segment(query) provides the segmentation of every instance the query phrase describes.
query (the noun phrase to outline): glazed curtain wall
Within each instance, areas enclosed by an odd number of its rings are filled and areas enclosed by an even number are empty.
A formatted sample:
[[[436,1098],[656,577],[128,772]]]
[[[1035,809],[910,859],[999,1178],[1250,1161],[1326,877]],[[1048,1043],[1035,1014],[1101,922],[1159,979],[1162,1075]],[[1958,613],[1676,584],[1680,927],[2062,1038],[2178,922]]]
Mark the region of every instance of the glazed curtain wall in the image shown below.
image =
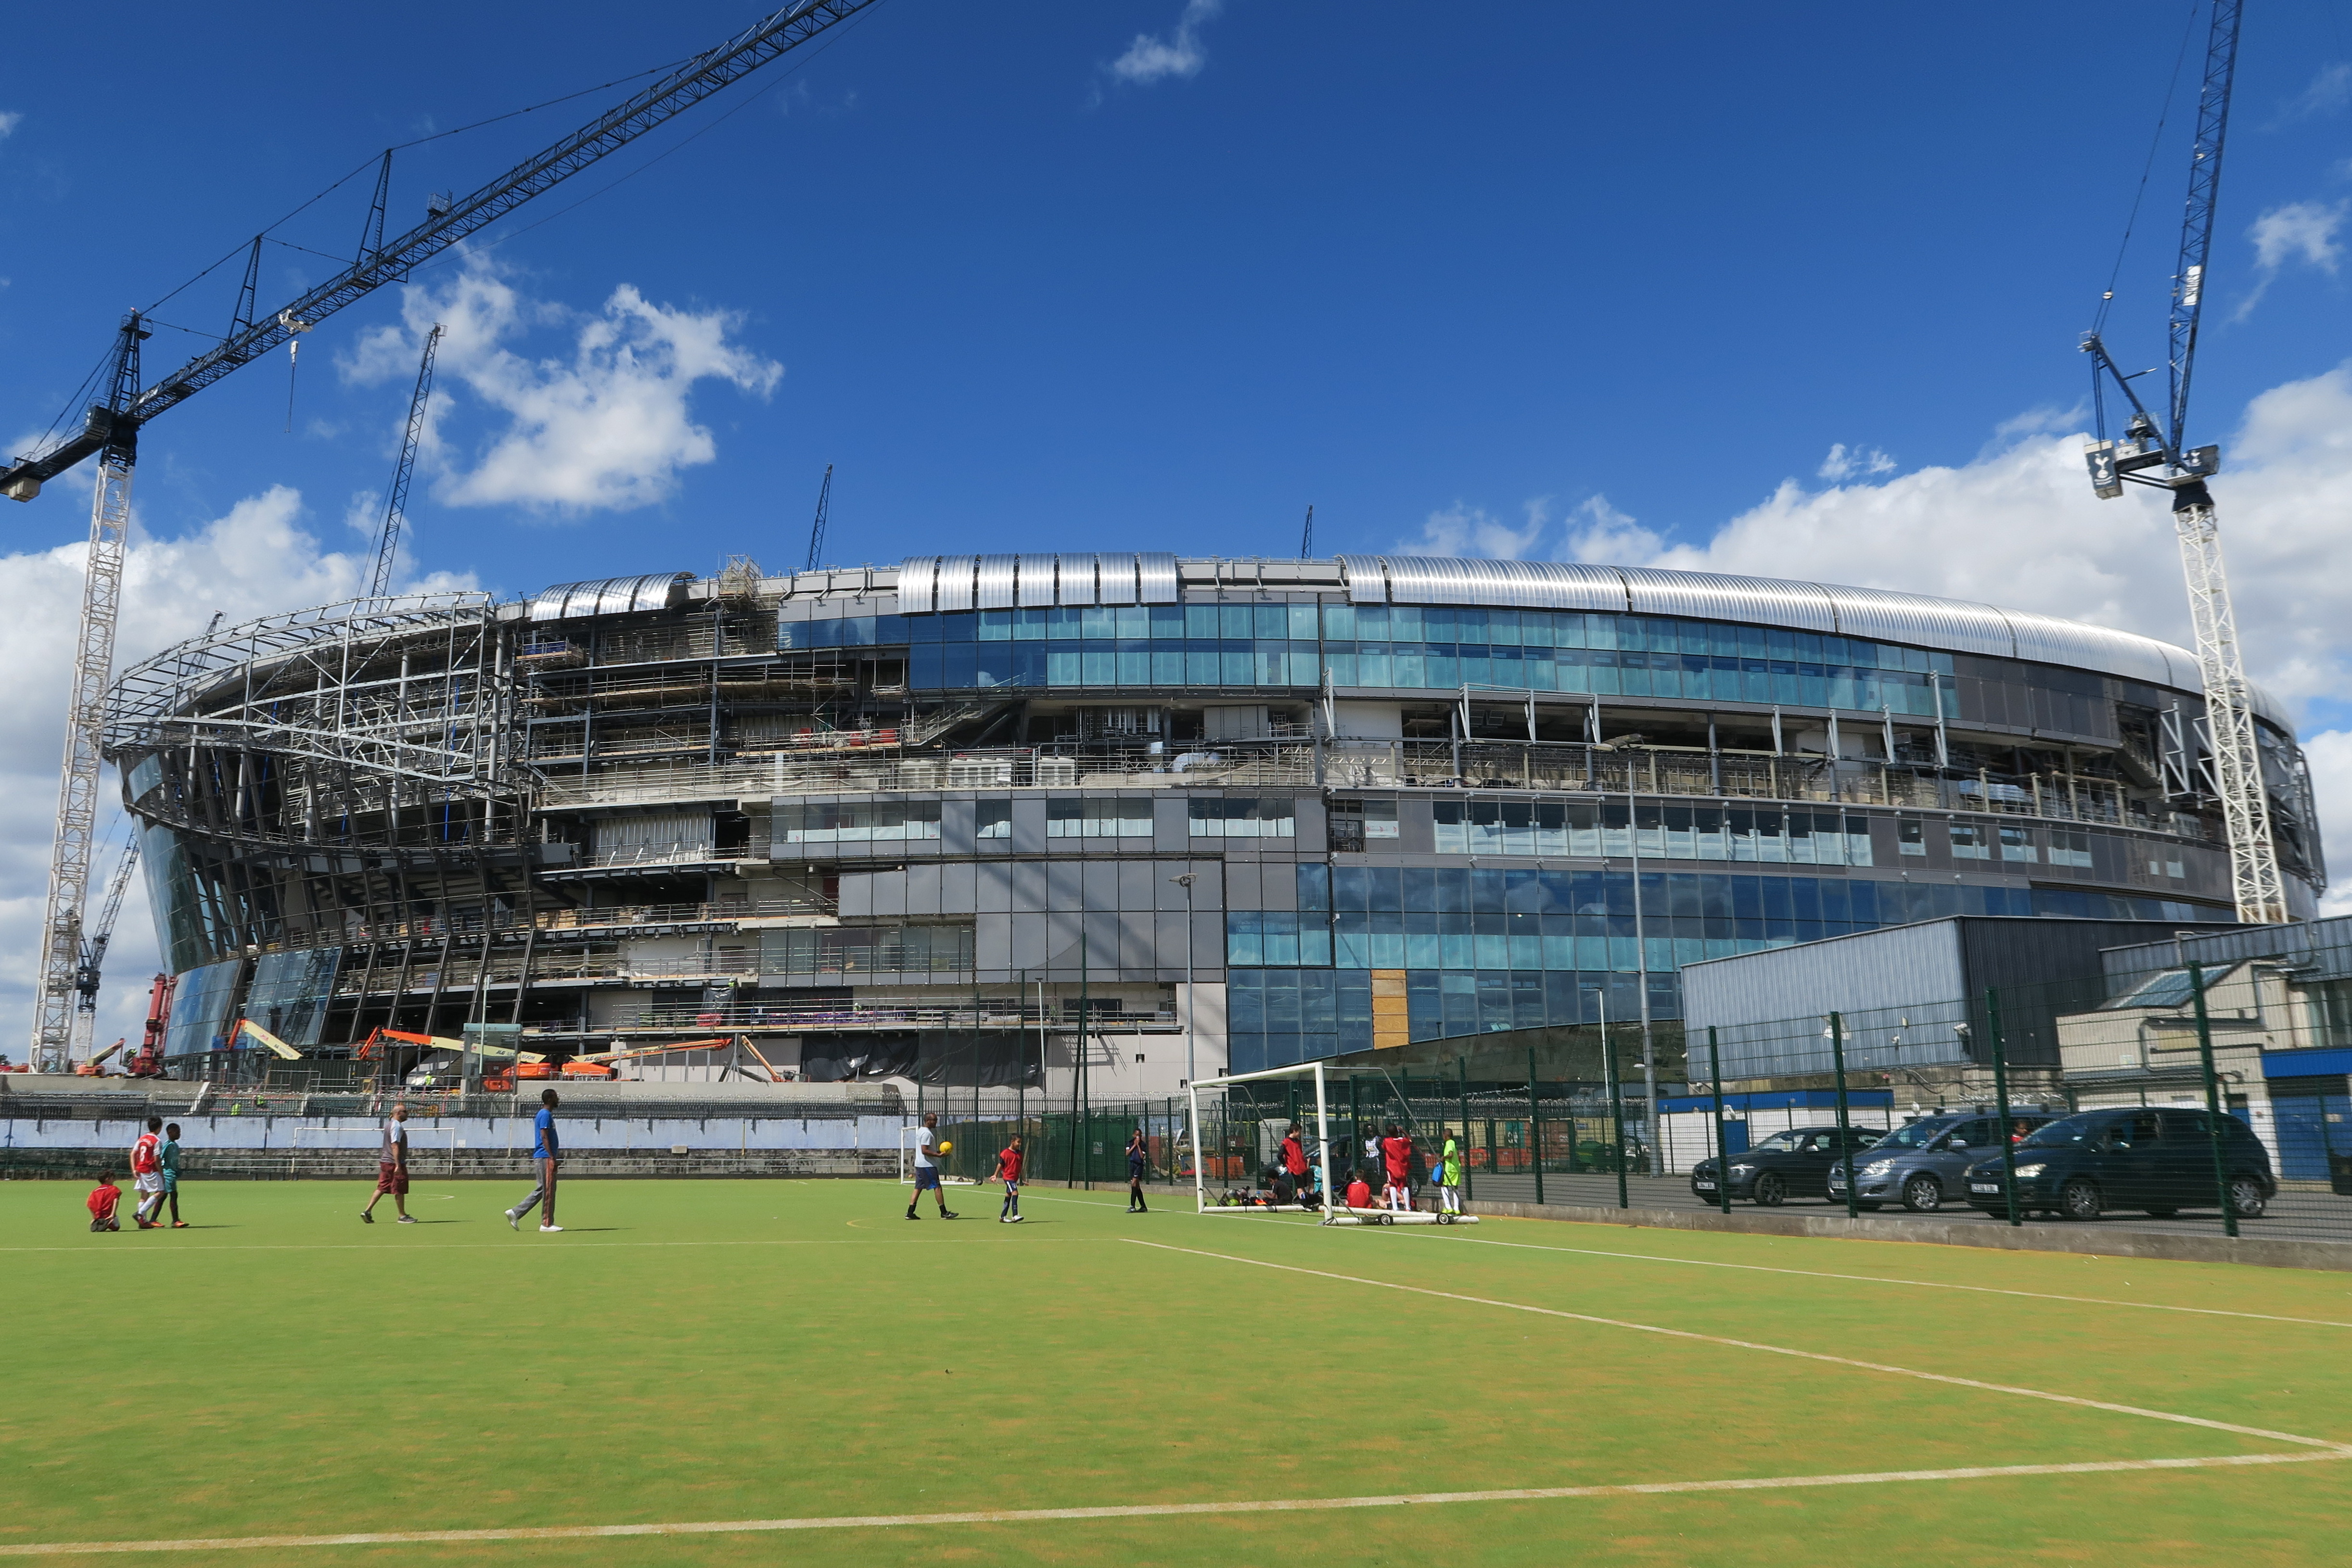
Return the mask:
[[[1226,919],[1232,1071],[1241,1071],[1370,1047],[1371,970],[1405,972],[1412,1040],[1596,1020],[1604,991],[1611,1018],[1635,1017],[1645,967],[1654,1017],[1678,1018],[1680,964],[1950,915],[2063,915],[2182,922],[2213,917],[2213,911],[2179,902],[2083,892],[1811,877],[1665,872],[1639,873],[1642,908],[1637,935],[1633,873],[1453,868],[1339,867],[1297,865],[1296,911],[1229,911]]]
[[[1934,717],[1938,675],[1946,716],[1957,716],[1952,655],[1850,637],[1664,617],[1475,608],[1263,603],[1015,610],[782,622],[779,641],[785,649],[908,645],[910,685],[918,689],[1048,687],[1319,686],[1326,664],[1339,687],[1447,690],[1462,685],[1837,708]]]

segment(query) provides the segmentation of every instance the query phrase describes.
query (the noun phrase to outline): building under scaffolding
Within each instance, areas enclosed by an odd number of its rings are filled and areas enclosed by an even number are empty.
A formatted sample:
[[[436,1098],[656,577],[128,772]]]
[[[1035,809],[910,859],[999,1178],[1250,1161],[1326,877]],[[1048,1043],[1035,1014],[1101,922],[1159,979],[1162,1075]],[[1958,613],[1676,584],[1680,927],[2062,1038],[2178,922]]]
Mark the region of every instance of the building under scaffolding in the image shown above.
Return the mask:
[[[814,1078],[909,1074],[1011,1086],[1085,1061],[1096,1099],[1171,1092],[1178,1079],[1413,1040],[1638,1019],[1672,1036],[1683,963],[1922,918],[1979,913],[2178,921],[2227,918],[2230,887],[2190,655],[2151,640],[1977,604],[1800,583],[1567,565],[1391,557],[1274,562],[1068,554],[940,558],[766,579],[746,562],[706,580],[677,572],[559,587],[515,603],[467,593],[365,601],[265,619],[185,643],[127,673],[114,689],[107,744],[142,835],[159,937],[178,982],[165,1055],[183,1075],[223,1058],[246,1017],[301,1051],[338,1055],[382,1028],[454,1038],[467,1023],[519,1027],[526,1049],[557,1057],[668,1041],[742,1036],[777,1066]],[[2273,704],[2263,711],[2264,758],[2292,897],[2307,915],[2325,880],[2294,735]]]

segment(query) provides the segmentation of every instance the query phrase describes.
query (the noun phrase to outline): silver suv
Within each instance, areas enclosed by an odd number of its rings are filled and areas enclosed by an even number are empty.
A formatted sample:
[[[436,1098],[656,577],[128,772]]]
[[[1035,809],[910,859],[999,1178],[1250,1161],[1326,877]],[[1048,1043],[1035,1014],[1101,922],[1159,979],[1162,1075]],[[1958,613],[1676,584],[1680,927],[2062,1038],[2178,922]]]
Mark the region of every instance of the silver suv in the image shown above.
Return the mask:
[[[1952,1113],[1923,1117],[1892,1132],[1853,1159],[1859,1209],[1870,1211],[1895,1201],[1916,1212],[1936,1212],[1949,1203],[1968,1203],[1964,1173],[1970,1164],[1998,1151],[2004,1123],[1989,1113]],[[2051,1120],[2045,1114],[2011,1114],[2010,1131],[2021,1134]],[[1845,1199],[1844,1173],[1841,1166],[1829,1172],[1829,1195],[1834,1202]]]

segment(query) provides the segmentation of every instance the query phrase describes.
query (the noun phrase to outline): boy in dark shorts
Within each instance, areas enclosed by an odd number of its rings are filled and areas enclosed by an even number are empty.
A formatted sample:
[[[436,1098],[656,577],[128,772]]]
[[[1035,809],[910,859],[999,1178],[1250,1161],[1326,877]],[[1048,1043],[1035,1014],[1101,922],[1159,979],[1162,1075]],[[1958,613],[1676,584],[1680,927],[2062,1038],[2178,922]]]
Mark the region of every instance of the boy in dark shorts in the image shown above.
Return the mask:
[[[1000,1215],[1000,1223],[1020,1223],[1023,1218],[1018,1209],[1019,1191],[1024,1167],[1023,1140],[1016,1134],[997,1157],[996,1177],[1003,1184],[1004,1197]]]
[[[170,1124],[163,1129],[163,1140],[159,1151],[159,1170],[163,1182],[164,1195],[171,1212],[170,1228],[186,1228],[188,1224],[181,1218],[177,1197],[180,1170],[181,1147],[178,1141],[181,1130],[179,1124]]]
[[[100,1174],[98,1185],[88,1197],[87,1207],[91,1216],[89,1229],[93,1232],[120,1231],[120,1224],[117,1208],[121,1194],[110,1171]]]
[[[374,1193],[362,1211],[362,1223],[373,1224],[372,1210],[383,1196],[394,1197],[399,1223],[418,1223],[405,1209],[405,1197],[409,1189],[408,1160],[409,1144],[405,1124],[406,1112],[404,1104],[396,1104],[383,1132],[379,1155],[379,1173]]]

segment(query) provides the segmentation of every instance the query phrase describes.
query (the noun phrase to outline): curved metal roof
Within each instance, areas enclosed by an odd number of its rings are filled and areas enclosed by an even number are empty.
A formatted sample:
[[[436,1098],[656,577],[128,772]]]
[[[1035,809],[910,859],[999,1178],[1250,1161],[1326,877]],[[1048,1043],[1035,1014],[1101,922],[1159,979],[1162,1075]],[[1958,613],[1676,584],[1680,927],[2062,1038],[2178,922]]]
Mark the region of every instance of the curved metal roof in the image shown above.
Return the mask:
[[[585,581],[554,586],[542,591],[531,601],[529,620],[541,622],[668,608],[682,599],[683,585],[692,580],[693,573],[669,572]]]

